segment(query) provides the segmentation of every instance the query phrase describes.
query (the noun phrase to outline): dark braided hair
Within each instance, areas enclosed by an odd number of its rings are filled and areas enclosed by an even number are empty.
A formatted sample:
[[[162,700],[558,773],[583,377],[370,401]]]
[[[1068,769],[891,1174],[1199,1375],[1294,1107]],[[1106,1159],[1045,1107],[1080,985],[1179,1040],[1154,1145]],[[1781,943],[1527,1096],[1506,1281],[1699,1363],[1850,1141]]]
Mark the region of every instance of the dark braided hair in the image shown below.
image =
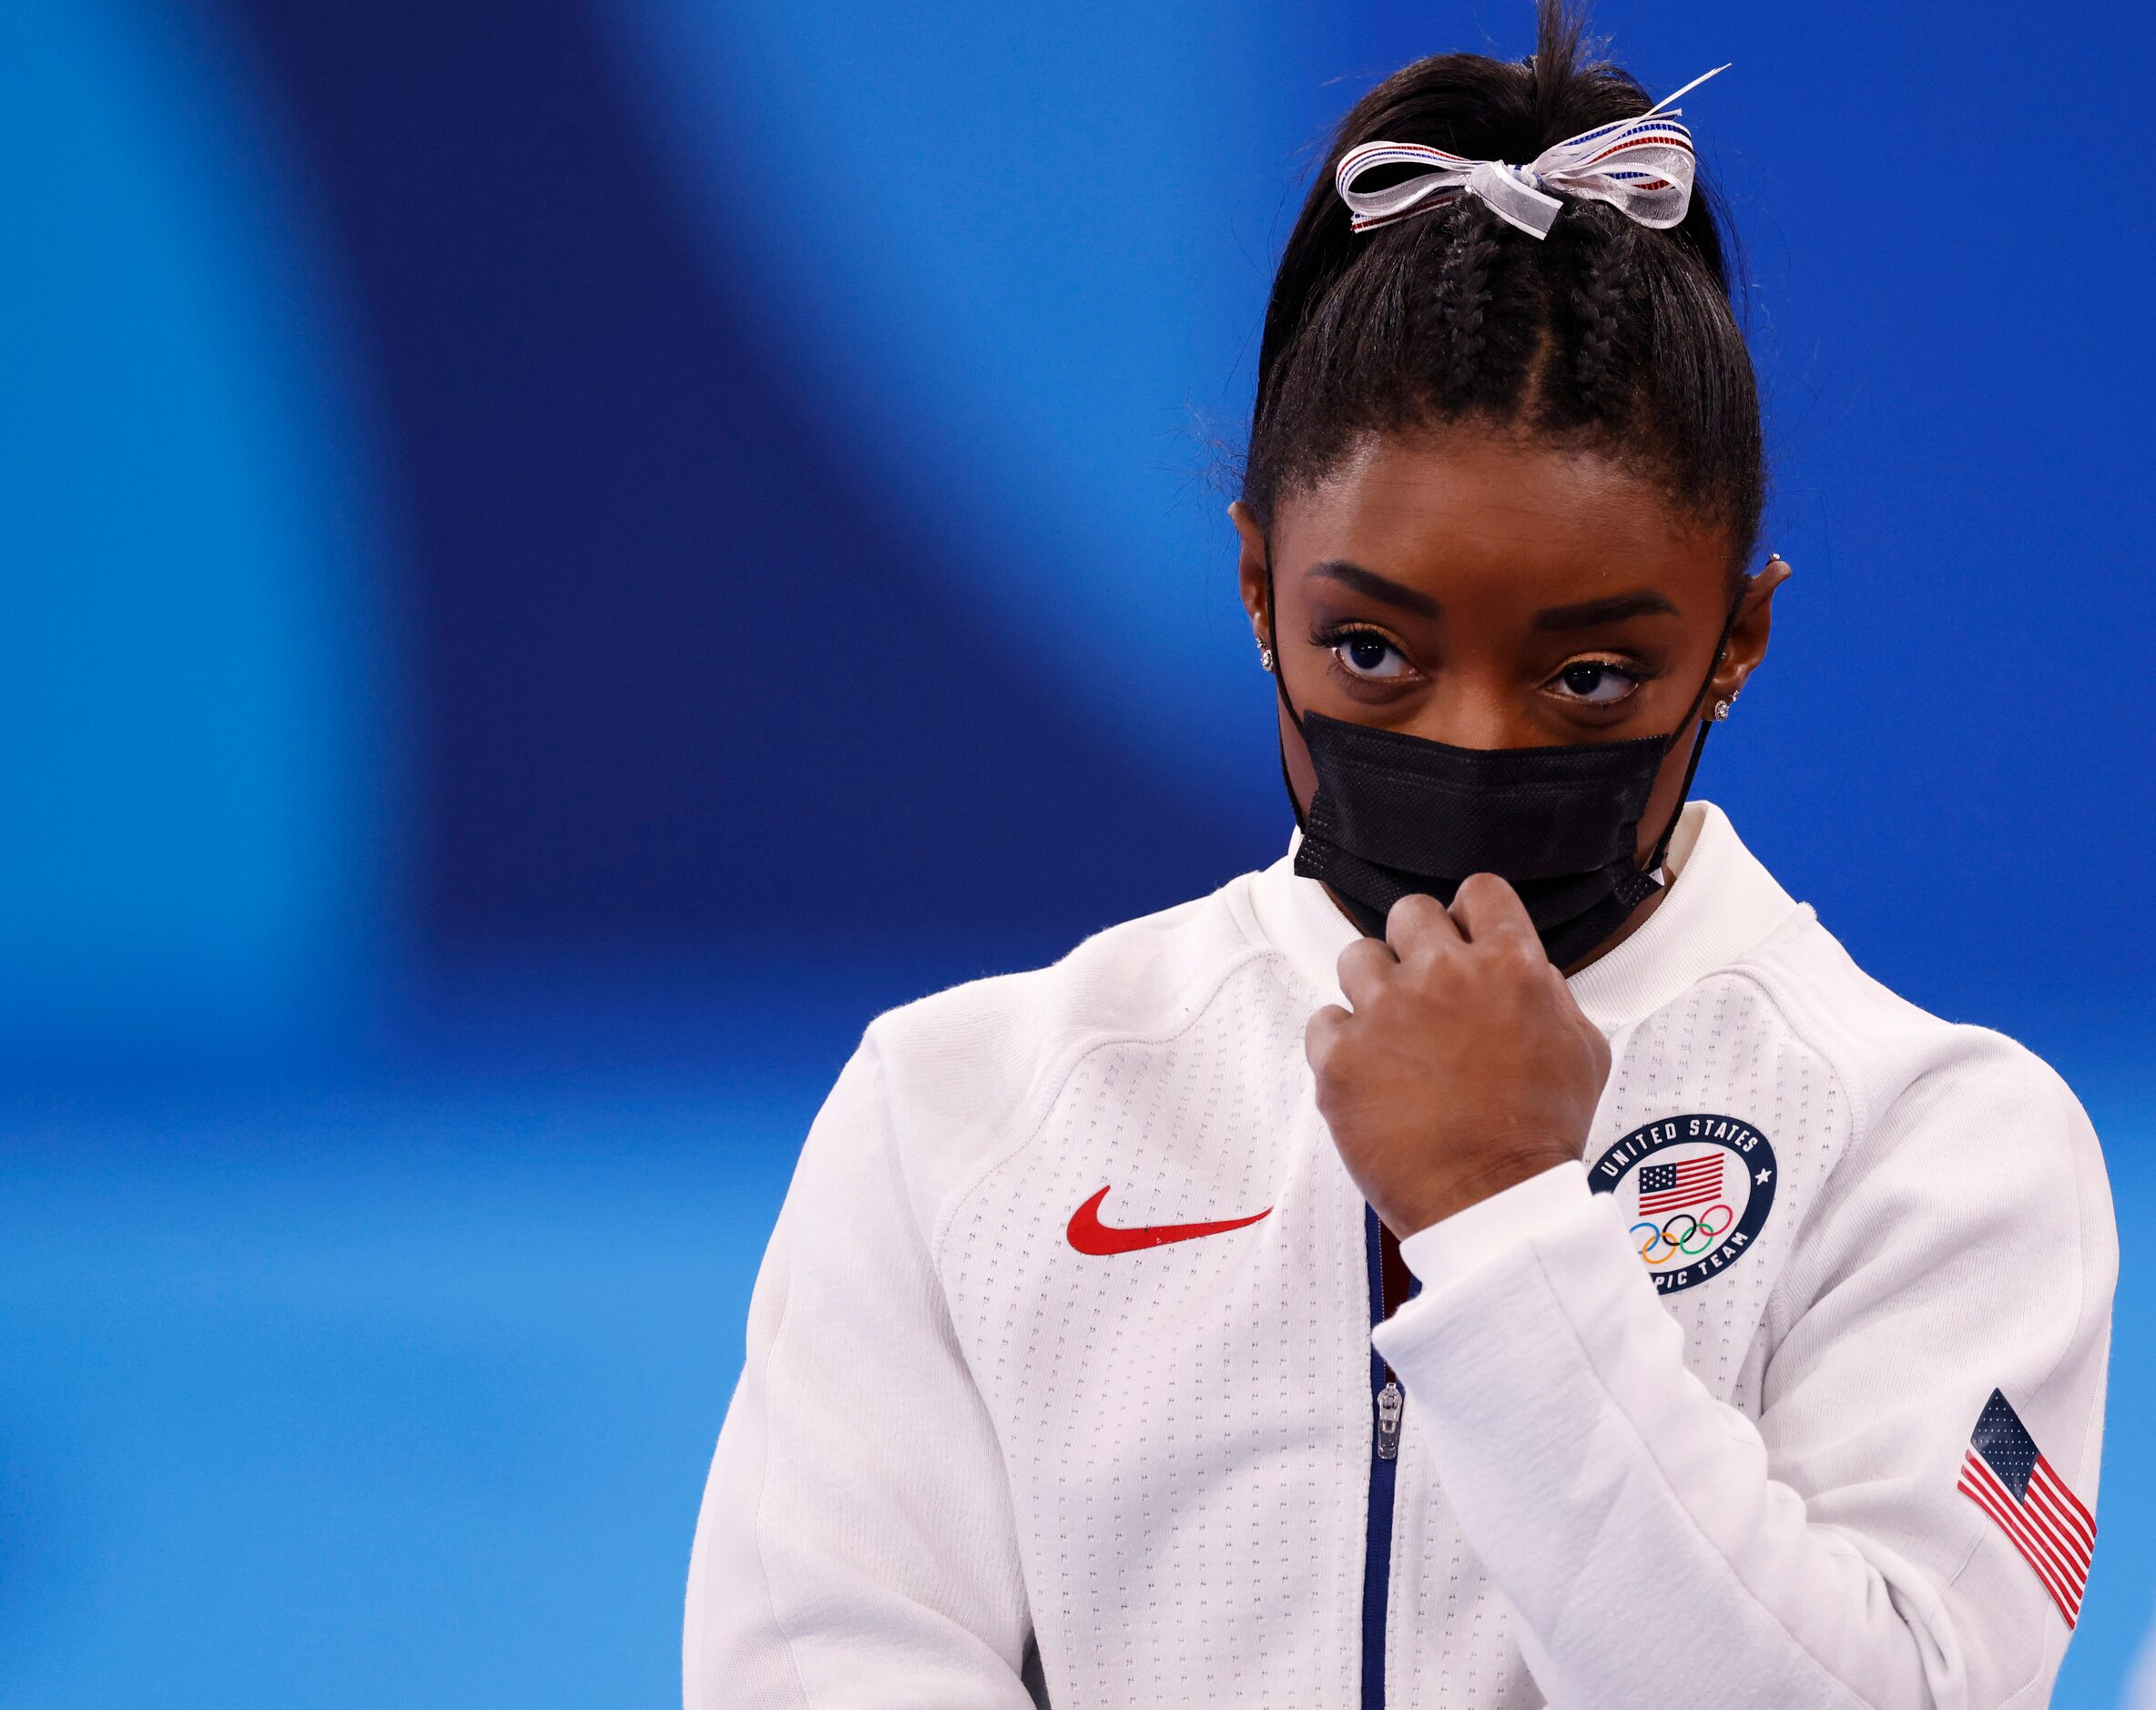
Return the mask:
[[[1727,532],[1734,575],[1741,575],[1756,542],[1766,480],[1754,372],[1730,300],[1730,279],[1716,204],[1703,178],[1679,226],[1652,230],[1603,202],[1569,198],[1546,240],[1511,228],[1470,194],[1358,236],[1333,185],[1333,167],[1348,149],[1376,139],[1434,146],[1468,158],[1528,163],[1553,142],[1648,111],[1653,102],[1630,74],[1586,56],[1583,15],[1570,0],[1539,0],[1537,52],[1519,64],[1471,55],[1434,56],[1405,67],[1371,91],[1345,117],[1286,243],[1266,310],[1242,501],[1266,528],[1282,497],[1321,482],[1362,437],[1470,421],[1601,451],[1657,483],[1684,512]]]

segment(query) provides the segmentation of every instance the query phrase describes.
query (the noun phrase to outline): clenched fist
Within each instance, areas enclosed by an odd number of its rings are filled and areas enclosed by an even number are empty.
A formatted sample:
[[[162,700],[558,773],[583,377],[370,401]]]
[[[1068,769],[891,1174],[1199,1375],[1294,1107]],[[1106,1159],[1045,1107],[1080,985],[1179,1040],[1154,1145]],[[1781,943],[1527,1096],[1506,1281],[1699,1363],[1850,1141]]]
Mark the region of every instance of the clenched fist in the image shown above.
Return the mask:
[[[1405,897],[1388,914],[1386,941],[1360,938],[1338,957],[1338,982],[1353,1011],[1328,1004],[1312,1015],[1305,1037],[1320,1108],[1348,1172],[1386,1226],[1401,1238],[1555,1165],[1580,1158],[1611,1062],[1608,1043],[1576,1004],[1562,977],[1548,959],[1517,893],[1500,877],[1479,873],[1460,884],[1449,910],[1427,895]]]

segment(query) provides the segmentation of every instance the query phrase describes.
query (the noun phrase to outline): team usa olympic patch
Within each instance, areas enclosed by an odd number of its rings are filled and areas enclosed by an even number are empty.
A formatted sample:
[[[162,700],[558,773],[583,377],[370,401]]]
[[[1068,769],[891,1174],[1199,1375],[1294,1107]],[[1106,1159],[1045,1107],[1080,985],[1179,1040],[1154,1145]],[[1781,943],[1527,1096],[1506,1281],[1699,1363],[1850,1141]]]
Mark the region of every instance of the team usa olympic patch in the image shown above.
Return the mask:
[[[1629,1219],[1632,1238],[1659,1291],[1675,1293],[1711,1279],[1744,1255],[1756,1240],[1773,1207],[1778,1173],[1775,1154],[1766,1137],[1750,1125],[1724,1115],[1691,1114],[1663,1119],[1635,1129],[1611,1146],[1589,1169],[1592,1190],[1612,1195]]]

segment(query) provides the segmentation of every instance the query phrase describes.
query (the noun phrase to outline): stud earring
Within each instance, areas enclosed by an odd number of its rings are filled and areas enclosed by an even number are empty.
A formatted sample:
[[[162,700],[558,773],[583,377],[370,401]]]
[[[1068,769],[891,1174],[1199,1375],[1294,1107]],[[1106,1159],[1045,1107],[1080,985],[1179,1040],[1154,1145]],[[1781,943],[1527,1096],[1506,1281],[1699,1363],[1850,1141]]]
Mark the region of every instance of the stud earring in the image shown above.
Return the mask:
[[[1719,721],[1728,718],[1732,707],[1732,699],[1717,699],[1712,715],[1713,720]]]
[[[1268,674],[1274,672],[1276,660],[1272,648],[1261,641],[1258,645],[1258,652],[1262,668]]]

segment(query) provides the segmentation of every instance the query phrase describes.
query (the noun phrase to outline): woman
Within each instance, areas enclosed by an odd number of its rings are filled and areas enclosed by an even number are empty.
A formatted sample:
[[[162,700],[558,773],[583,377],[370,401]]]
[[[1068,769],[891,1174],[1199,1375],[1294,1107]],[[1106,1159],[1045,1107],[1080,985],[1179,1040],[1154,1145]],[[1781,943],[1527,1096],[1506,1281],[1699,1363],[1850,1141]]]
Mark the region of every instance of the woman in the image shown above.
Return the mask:
[[[1685,134],[1622,72],[1581,62],[1577,21],[1548,0],[1531,62],[1440,56],[1400,71],[1352,110],[1287,244],[1268,309],[1238,530],[1242,594],[1275,696],[1297,834],[1283,860],[1200,901],[1100,933],[1048,970],[966,985],[879,1018],[814,1124],[758,1282],[745,1369],[720,1438],[691,1566],[685,1681],[692,1706],[1499,1705],[1640,1706],[1680,1695],[1762,1705],[1990,1706],[2043,1701],[2078,1613],[2090,1549],[2115,1242],[2100,1155],[2083,1113],[2055,1074],[2008,1039],[1927,1016],[1870,982],[1689,788],[1701,745],[1763,659],[1783,561],[1752,568],[1764,482],[1754,381]]]

